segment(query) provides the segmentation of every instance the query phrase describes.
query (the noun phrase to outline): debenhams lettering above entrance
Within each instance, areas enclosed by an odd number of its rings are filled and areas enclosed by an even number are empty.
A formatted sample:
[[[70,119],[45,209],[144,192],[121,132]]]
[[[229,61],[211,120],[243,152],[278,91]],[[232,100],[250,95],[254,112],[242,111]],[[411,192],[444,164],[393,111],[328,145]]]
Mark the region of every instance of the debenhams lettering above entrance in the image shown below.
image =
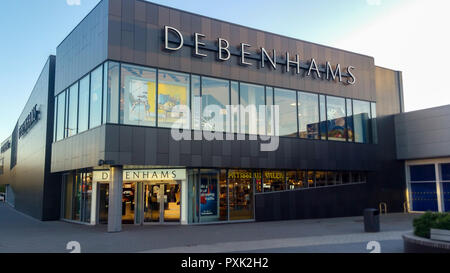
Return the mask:
[[[136,182],[143,181],[161,181],[182,180],[186,180],[186,169],[152,169],[150,170],[123,170],[123,181],[132,181]],[[93,171],[93,181],[99,182],[100,181],[111,181],[111,175],[110,171],[107,170],[103,171]]]
[[[227,40],[223,38],[217,38],[215,45],[207,44],[201,40],[207,38],[204,34],[198,33],[194,33],[191,41],[185,39],[179,30],[170,26],[164,26],[164,49],[171,52],[180,50],[184,46],[188,46],[193,48],[193,56],[203,58],[208,56],[207,51],[214,52],[218,61],[225,62],[230,60],[231,56],[235,56],[239,57],[239,63],[244,66],[252,66],[251,60],[255,60],[259,68],[264,68],[267,63],[275,71],[280,65],[284,67],[284,72],[290,72],[291,67],[295,67],[295,73],[299,75],[301,69],[305,70],[305,76],[310,77],[329,80],[336,81],[346,84],[352,85],[356,83],[356,78],[352,71],[356,68],[350,65],[345,69],[345,73],[341,72],[341,64],[335,64],[334,70],[331,63],[327,61],[323,66],[317,64],[316,60],[312,58],[306,62],[301,62],[299,54],[295,54],[295,59],[291,58],[290,52],[286,52],[282,58],[278,57],[276,50],[272,48],[271,52],[260,46],[259,53],[251,53],[251,45],[246,43],[241,43],[237,49],[232,48]],[[345,82],[343,76],[347,78]]]

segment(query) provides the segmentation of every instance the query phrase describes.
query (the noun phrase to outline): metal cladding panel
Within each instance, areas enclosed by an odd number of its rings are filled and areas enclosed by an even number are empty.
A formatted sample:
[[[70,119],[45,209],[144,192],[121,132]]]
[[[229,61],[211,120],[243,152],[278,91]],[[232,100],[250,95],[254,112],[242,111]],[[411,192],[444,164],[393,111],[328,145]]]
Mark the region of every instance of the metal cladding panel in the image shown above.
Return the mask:
[[[42,71],[28,100],[18,120],[19,128],[26,121],[35,106],[39,112],[37,121],[23,134],[18,133],[17,146],[17,163],[9,172],[1,176],[2,182],[6,179],[6,184],[10,184],[15,194],[15,208],[36,218],[43,220],[59,218],[59,198],[60,192],[59,184],[53,184],[53,179],[49,172],[50,164],[48,157],[51,152],[51,146],[48,145],[52,138],[53,124],[53,105],[55,56],[50,56]]]
[[[439,157],[446,157],[450,156],[450,105],[443,106],[401,114],[395,116],[395,127],[397,146],[397,158],[402,160],[434,158]]]
[[[325,46],[312,43],[242,26],[138,0],[109,0],[108,29],[108,59],[136,64],[241,81],[267,85],[283,88],[302,90],[375,101],[376,100],[374,59],[371,57]],[[217,41],[219,37],[225,39],[229,42],[232,53],[240,54],[240,44],[245,43],[251,45],[248,49],[254,59],[250,60],[251,66],[240,65],[240,57],[234,55],[227,61],[221,62],[217,60]],[[356,84],[352,85],[344,84],[346,77],[341,83],[326,79],[325,67],[328,60],[333,68],[339,63],[344,74],[348,65],[356,68],[352,71],[357,79]],[[313,76],[307,76],[307,70],[301,69],[300,74],[295,73],[295,66],[291,67],[290,72],[286,72],[286,52],[290,52],[291,60],[295,60],[295,55],[299,54],[301,63],[307,68],[313,57],[322,70],[321,77]],[[182,33],[186,45],[180,50],[169,52],[164,49],[164,29],[166,25],[176,28]],[[187,45],[193,43],[193,36],[195,32],[206,35],[202,40],[210,50],[200,50],[208,56],[201,58],[193,56],[193,48]],[[271,55],[274,48],[278,63],[275,72],[268,62],[263,69],[260,65],[260,58],[261,46]]]
[[[102,0],[75,28],[63,41],[57,48],[55,96],[100,64],[107,59],[108,23],[108,0]]]

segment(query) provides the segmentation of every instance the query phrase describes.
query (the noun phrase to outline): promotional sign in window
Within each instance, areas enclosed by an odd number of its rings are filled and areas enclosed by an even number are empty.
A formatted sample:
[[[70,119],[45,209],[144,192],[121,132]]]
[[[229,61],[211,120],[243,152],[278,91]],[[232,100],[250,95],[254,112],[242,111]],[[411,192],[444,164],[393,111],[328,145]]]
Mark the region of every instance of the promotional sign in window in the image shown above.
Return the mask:
[[[217,216],[218,199],[217,190],[218,190],[217,185],[217,180],[213,179],[209,179],[203,178],[201,179],[200,192],[200,208],[201,216]]]

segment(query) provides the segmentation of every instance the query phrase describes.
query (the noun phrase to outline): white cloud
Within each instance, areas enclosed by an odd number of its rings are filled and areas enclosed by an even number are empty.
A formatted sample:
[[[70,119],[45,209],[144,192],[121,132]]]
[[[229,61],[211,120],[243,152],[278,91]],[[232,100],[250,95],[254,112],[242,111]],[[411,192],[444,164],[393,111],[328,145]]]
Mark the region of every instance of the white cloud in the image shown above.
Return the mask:
[[[366,3],[371,6],[380,6],[382,2],[381,0],[366,0]]]
[[[450,40],[448,36],[448,10],[450,10],[450,0],[437,0],[421,1],[417,0],[401,6],[368,25],[361,25],[358,31],[352,33],[348,36],[334,43],[337,47],[368,55],[374,57],[376,65],[403,71],[403,84],[405,107],[408,111],[450,104],[450,89],[448,83],[448,65],[450,61]]]
[[[81,0],[66,0],[67,5],[72,6],[77,6],[81,5]]]

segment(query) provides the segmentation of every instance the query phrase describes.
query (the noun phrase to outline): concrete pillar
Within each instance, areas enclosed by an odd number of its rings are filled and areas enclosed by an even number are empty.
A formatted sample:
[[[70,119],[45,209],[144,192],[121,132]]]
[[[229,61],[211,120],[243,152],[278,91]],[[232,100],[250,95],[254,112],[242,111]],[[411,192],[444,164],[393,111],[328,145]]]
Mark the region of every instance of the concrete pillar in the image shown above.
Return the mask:
[[[109,196],[108,219],[108,232],[120,232],[122,228],[122,200],[123,188],[122,190],[123,184],[123,166],[111,166],[111,181],[109,187]]]

